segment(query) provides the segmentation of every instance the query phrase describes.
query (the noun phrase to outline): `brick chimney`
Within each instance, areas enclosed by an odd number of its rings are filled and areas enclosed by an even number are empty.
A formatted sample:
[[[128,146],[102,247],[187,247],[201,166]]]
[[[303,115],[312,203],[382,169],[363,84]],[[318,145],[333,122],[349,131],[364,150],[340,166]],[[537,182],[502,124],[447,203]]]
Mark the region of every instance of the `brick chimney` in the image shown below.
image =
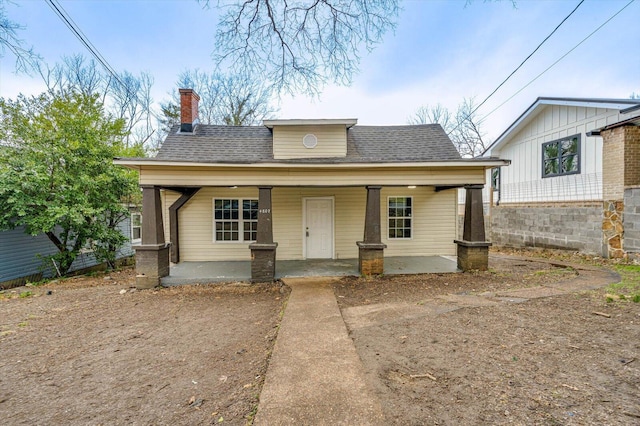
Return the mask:
[[[180,113],[181,123],[180,132],[192,132],[195,126],[198,122],[198,103],[200,99],[199,95],[192,90],[194,89],[179,89],[180,97]]]

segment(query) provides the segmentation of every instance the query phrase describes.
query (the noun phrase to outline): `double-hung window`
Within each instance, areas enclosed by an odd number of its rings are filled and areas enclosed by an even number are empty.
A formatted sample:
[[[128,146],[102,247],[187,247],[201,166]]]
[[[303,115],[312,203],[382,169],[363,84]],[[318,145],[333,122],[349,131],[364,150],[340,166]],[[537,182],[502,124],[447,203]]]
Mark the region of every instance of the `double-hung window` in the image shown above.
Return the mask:
[[[412,197],[388,197],[388,239],[408,239],[412,238]]]
[[[252,199],[214,199],[214,241],[218,242],[225,241],[248,242],[257,240],[257,228],[258,200]]]
[[[560,139],[542,144],[542,177],[552,177],[580,173],[580,135],[575,135],[566,138]]]
[[[141,243],[141,236],[142,216],[140,212],[131,213],[131,243]]]

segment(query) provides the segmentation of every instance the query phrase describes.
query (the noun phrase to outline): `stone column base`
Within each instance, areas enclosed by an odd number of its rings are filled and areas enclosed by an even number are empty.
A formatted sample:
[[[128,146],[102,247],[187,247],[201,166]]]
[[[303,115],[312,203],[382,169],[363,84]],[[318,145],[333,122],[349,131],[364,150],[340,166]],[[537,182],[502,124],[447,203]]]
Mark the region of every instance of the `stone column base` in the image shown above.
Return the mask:
[[[386,244],[376,243],[371,243],[357,242],[359,249],[359,270],[360,274],[365,276],[376,275],[382,275],[384,271],[384,248],[386,248]]]
[[[249,245],[251,252],[251,283],[264,282],[273,282],[275,278],[276,250],[278,243],[270,243],[264,244],[254,243]]]
[[[472,242],[460,240],[453,240],[457,245],[457,262],[458,268],[464,271],[475,270],[484,271],[488,270],[488,250],[492,243],[488,242]]]
[[[146,289],[155,287],[160,285],[160,279],[165,276],[169,276],[169,244],[160,244],[158,245],[144,245],[134,246],[136,262],[136,287],[139,289]]]

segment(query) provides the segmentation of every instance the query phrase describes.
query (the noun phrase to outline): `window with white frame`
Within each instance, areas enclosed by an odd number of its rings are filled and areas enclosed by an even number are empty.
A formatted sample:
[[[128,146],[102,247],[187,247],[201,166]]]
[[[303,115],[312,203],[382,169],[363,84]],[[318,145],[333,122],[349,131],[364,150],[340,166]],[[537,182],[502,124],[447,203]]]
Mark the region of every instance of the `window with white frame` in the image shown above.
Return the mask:
[[[214,199],[214,241],[219,242],[226,241],[243,242],[255,241],[257,237],[258,200],[252,199]]]
[[[131,213],[131,243],[137,243],[141,242],[141,236],[142,216],[140,212]]]
[[[560,139],[542,144],[542,177],[549,177],[580,173],[580,135],[575,135],[566,138]]]
[[[388,239],[408,239],[412,238],[412,197],[388,197]]]
[[[500,177],[501,171],[499,167],[496,167],[491,169],[491,189],[495,191],[499,191],[500,189]]]

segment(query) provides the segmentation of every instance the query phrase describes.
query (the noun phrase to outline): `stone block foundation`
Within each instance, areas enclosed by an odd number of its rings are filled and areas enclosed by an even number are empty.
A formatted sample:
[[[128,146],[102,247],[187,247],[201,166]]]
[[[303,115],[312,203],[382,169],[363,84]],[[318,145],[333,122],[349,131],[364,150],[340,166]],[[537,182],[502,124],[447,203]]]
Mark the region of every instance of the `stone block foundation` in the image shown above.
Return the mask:
[[[260,282],[273,282],[275,278],[276,252],[277,243],[272,243],[262,244],[254,243],[249,246],[251,250],[251,282],[255,283]]]
[[[367,244],[359,243],[359,270],[360,274],[365,276],[376,275],[382,275],[384,272],[384,248],[387,246],[383,244]]]
[[[158,286],[162,277],[169,275],[169,244],[161,244],[159,245],[146,245],[134,246],[136,262],[136,287],[139,289],[146,289]]]
[[[489,247],[492,243],[484,242],[469,242],[456,240],[457,248],[457,262],[458,268],[464,271],[476,270],[485,271],[488,269],[488,261]]]

